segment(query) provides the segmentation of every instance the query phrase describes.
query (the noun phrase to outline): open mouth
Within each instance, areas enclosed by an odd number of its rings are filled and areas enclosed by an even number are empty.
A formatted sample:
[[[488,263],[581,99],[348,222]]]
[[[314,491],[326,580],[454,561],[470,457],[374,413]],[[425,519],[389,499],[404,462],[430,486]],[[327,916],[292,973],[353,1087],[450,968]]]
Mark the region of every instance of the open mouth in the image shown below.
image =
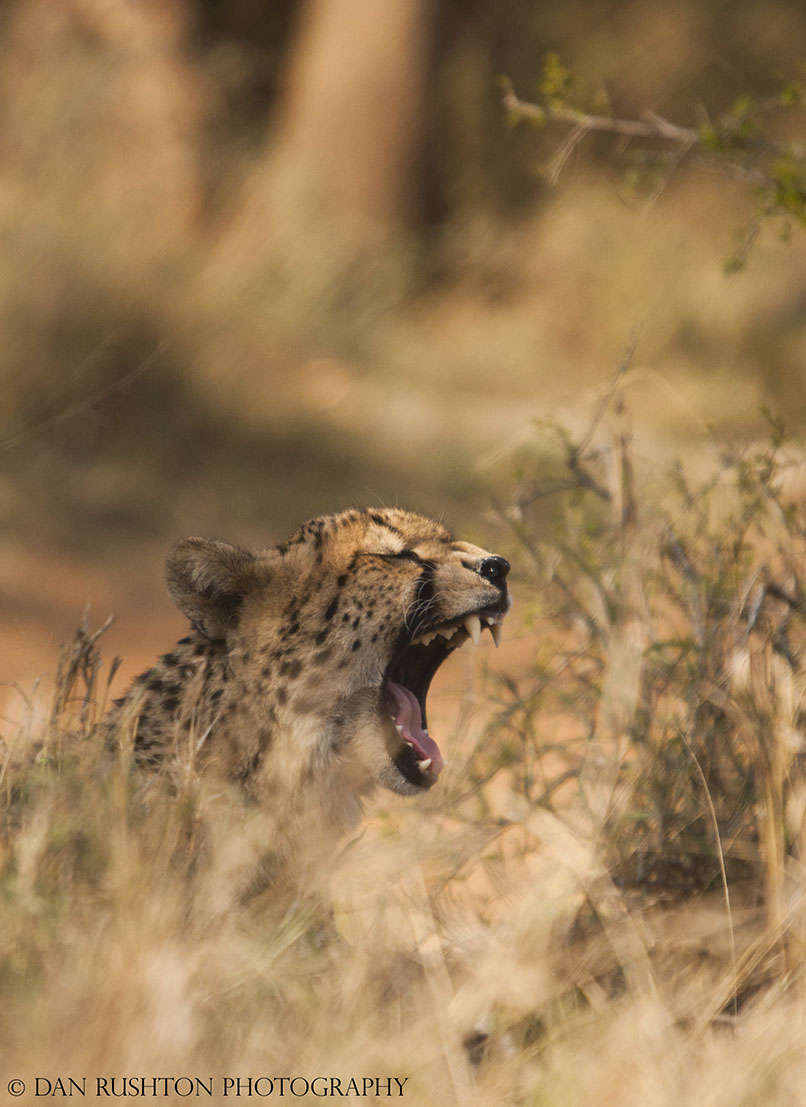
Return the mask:
[[[418,788],[429,788],[436,782],[444,763],[439,747],[428,733],[426,711],[426,697],[432,680],[439,667],[451,653],[470,639],[478,646],[483,629],[488,628],[497,648],[501,640],[503,619],[507,609],[505,605],[480,608],[441,624],[425,627],[398,649],[387,670],[383,685],[385,701],[396,731],[404,744],[393,760],[398,770],[407,781]]]

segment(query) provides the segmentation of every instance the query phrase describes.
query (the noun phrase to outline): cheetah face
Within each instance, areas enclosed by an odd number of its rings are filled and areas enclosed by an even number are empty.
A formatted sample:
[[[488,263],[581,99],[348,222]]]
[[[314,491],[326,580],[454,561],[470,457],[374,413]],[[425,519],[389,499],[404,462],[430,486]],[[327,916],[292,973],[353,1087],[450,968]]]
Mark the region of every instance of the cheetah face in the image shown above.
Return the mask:
[[[471,639],[477,645],[485,628],[499,645],[503,620],[512,602],[506,584],[509,562],[478,547],[455,539],[438,523],[398,508],[372,511],[351,511],[310,521],[283,545],[257,554],[203,539],[190,539],[175,548],[168,563],[169,591],[199,632],[226,645],[229,665],[258,729],[271,718],[289,741],[308,741],[311,763],[324,764],[335,757],[354,769],[359,789],[376,782],[398,793],[413,794],[432,787],[444,764],[441,750],[427,728],[427,695],[435,673],[452,652]]]

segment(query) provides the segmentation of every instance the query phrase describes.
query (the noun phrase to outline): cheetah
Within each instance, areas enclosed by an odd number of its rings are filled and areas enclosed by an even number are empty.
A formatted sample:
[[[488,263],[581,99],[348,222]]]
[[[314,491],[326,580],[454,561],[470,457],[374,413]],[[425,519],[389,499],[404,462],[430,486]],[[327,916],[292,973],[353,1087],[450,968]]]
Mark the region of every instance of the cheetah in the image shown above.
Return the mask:
[[[325,854],[343,834],[359,824],[365,798],[379,785],[401,794],[419,795],[436,785],[444,764],[442,751],[428,730],[426,698],[433,677],[448,655],[470,639],[477,645],[485,628],[499,645],[503,620],[510,606],[507,559],[455,538],[443,525],[397,507],[370,510],[356,509],[311,519],[283,544],[255,552],[216,540],[190,537],[173,547],[166,564],[169,595],[190,623],[190,632],[138,679],[114,708],[108,726],[129,717],[135,764],[167,770],[190,759],[201,777],[213,781],[211,797],[228,788],[258,820],[250,833],[254,850],[270,856],[267,881],[275,880],[299,847],[318,839]]]

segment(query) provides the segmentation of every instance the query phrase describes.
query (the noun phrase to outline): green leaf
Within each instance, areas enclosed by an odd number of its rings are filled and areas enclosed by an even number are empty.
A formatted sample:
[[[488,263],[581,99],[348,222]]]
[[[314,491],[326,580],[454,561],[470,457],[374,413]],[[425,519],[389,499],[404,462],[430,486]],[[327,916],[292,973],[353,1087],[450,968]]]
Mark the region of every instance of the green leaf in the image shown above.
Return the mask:
[[[577,83],[571,71],[562,62],[557,53],[551,52],[545,56],[541,80],[539,86],[542,96],[553,105],[558,105],[564,103],[568,95]]]

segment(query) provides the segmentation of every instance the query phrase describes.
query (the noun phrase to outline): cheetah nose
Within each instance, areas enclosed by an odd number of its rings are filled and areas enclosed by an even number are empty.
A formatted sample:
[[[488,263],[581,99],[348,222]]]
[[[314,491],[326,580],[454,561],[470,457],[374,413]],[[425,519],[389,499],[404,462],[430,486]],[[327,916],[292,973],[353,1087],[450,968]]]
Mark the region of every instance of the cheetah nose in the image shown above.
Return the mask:
[[[479,565],[477,571],[483,578],[503,591],[505,585],[505,581],[510,569],[510,564],[505,558],[498,556],[491,556],[483,559]]]

